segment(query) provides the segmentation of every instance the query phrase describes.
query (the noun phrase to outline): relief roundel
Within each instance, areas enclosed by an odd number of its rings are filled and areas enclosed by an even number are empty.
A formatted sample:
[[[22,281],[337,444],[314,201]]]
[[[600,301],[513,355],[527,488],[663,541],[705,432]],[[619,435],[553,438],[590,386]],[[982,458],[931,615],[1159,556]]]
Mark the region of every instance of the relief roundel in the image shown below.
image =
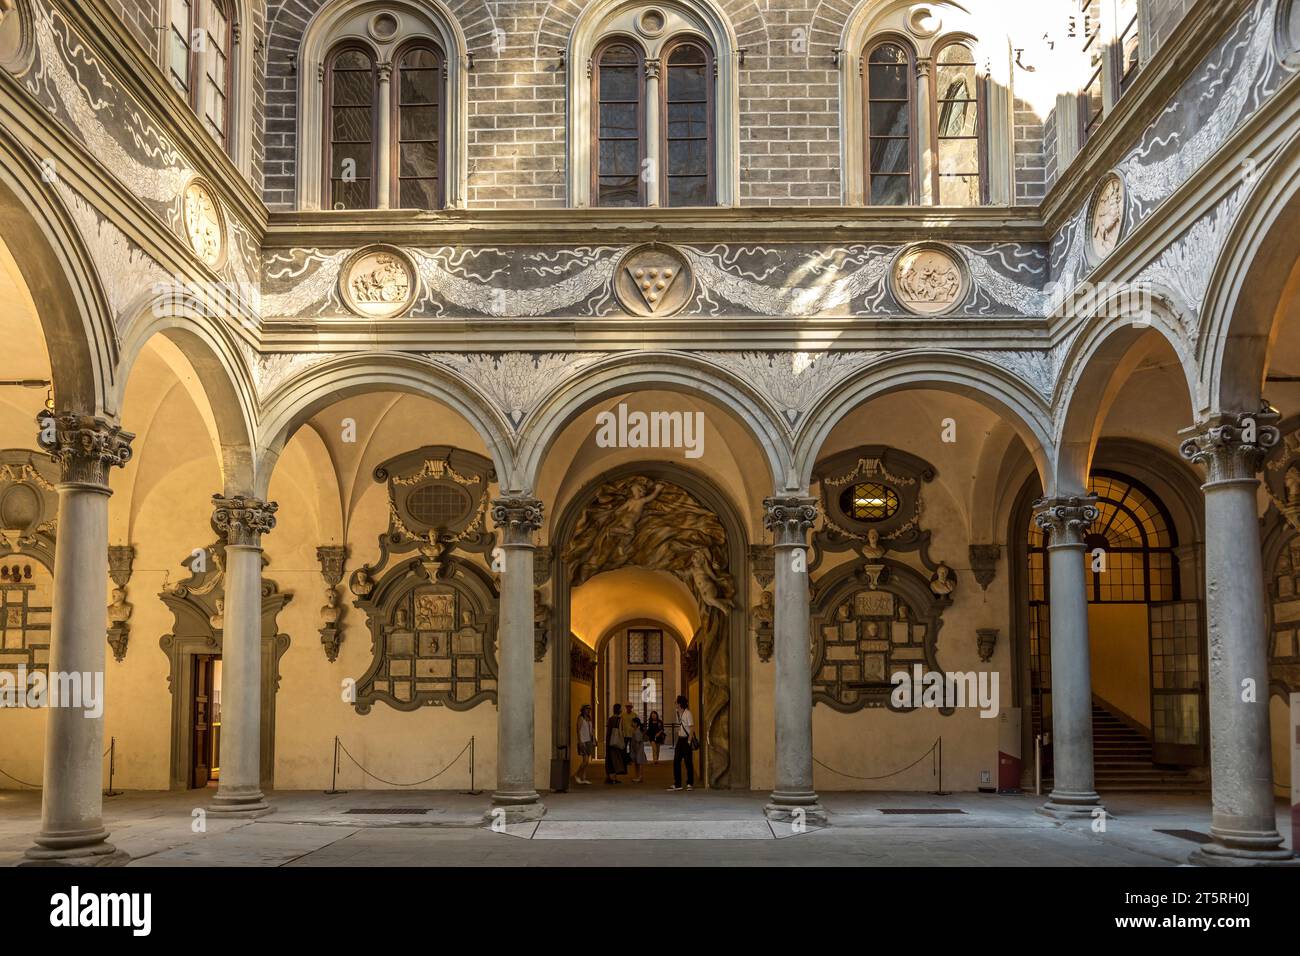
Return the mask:
[[[684,307],[690,300],[694,291],[694,278],[688,263],[680,252],[669,246],[649,244],[632,248],[620,261],[614,277],[614,291],[621,305],[632,314],[645,317],[658,317],[672,315]]]
[[[355,254],[341,272],[342,298],[349,308],[358,315],[370,318],[390,318],[406,312],[413,304],[416,294],[416,281],[414,269],[404,254],[391,247],[372,247]]]
[[[950,311],[966,298],[970,280],[957,254],[945,246],[933,243],[919,243],[903,249],[895,261],[891,275],[893,296],[903,308],[918,315],[940,315]]]
[[[1112,173],[1103,178],[1095,190],[1090,204],[1088,218],[1089,247],[1095,261],[1101,261],[1115,249],[1123,235],[1124,226],[1125,188],[1123,180],[1119,175]]]
[[[186,188],[183,198],[183,213],[186,236],[195,255],[210,268],[218,268],[223,262],[225,245],[224,225],[218,203],[206,184],[199,180],[194,180]]]

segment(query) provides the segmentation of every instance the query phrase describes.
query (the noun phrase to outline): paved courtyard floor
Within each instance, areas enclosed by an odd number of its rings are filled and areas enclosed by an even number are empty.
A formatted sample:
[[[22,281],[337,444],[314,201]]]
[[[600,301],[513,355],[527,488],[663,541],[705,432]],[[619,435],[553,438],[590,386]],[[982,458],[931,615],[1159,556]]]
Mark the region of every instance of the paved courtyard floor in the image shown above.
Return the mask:
[[[767,822],[762,811],[767,795],[759,792],[670,792],[648,778],[645,784],[585,788],[543,796],[548,810],[542,821],[496,832],[482,823],[490,795],[437,791],[275,792],[269,797],[275,812],[252,821],[233,821],[202,812],[211,794],[195,792],[129,792],[105,799],[104,814],[114,845],[132,855],[131,866],[417,866],[606,865],[1031,866],[1171,866],[1183,864],[1196,842],[1160,830],[1209,832],[1209,796],[1172,794],[1112,795],[1103,833],[1087,822],[1062,824],[1035,812],[1043,798],[1027,795],[836,792],[822,794],[831,826],[801,832]],[[4,791],[0,793],[0,866],[17,864],[40,826],[39,793]],[[1291,837],[1285,805],[1279,804],[1279,830]],[[889,813],[885,811],[949,810],[957,813]],[[348,810],[418,812],[352,813]]]

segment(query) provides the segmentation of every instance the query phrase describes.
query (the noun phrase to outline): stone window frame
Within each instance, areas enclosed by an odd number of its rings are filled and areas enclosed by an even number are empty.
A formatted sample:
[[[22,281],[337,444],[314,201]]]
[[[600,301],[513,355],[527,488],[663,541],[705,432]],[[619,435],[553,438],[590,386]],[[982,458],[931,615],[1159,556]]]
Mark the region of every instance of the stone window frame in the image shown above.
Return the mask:
[[[252,113],[256,67],[253,57],[253,44],[247,41],[245,27],[252,22],[247,13],[247,0],[218,0],[226,9],[228,26],[225,141],[224,145],[212,138],[245,177],[252,174],[254,129]],[[189,94],[182,94],[171,81],[169,56],[172,0],[157,0],[161,39],[157,46],[157,62],[168,88],[197,119],[209,136],[199,93],[192,79]],[[191,25],[200,22],[200,8],[204,9],[215,0],[191,0]],[[191,74],[202,69],[202,62],[191,50],[190,63]]]
[[[713,172],[713,202],[711,208],[739,205],[740,139],[739,43],[730,22],[710,0],[598,0],[583,10],[574,26],[565,56],[568,64],[567,169],[568,206],[572,208],[592,207],[594,154],[592,58],[598,47],[616,35],[635,41],[647,63],[659,64],[660,53],[684,37],[693,37],[709,48],[714,63],[712,168]],[[664,26],[651,36],[637,30],[633,24],[652,9],[664,13]],[[645,184],[645,206],[660,206],[659,172],[652,167],[653,182]],[[644,135],[647,150],[659,141],[658,124],[647,122]],[[658,107],[662,94],[646,92],[646,107]],[[656,79],[657,91],[663,83]]]
[[[325,61],[342,42],[353,41],[368,49],[380,73],[387,67],[395,72],[394,56],[419,40],[432,44],[442,57],[445,76],[441,102],[443,186],[440,209],[464,209],[468,169],[468,44],[460,23],[441,0],[332,0],[315,13],[305,30],[297,57],[299,124],[297,143],[297,173],[296,208],[300,211],[324,210],[324,141],[327,131],[324,114]],[[400,25],[391,38],[377,39],[367,27],[381,12],[396,15]],[[380,122],[375,176],[390,163],[391,149]],[[376,182],[377,209],[391,208],[391,202]]]
[[[914,69],[932,71],[934,56],[945,47],[958,42],[968,47],[977,66],[981,105],[981,193],[983,206],[1006,206],[1014,204],[1014,133],[1010,54],[980,40],[983,25],[976,17],[956,5],[940,2],[923,5],[940,13],[941,28],[926,36],[908,24],[915,7],[897,6],[882,10],[880,5],[863,0],[847,20],[839,44],[841,160],[841,200],[847,206],[867,206],[866,113],[867,108],[865,58],[869,50],[891,39],[910,47]],[[935,138],[937,103],[932,74],[927,95],[919,96],[917,77],[914,73],[911,88],[915,121],[914,206],[932,206],[937,203]]]

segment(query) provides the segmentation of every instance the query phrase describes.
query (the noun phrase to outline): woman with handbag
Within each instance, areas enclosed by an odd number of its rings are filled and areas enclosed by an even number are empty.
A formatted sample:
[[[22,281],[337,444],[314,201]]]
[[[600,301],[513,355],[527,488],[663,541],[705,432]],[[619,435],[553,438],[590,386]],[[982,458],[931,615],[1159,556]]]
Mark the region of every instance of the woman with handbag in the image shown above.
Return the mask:
[[[606,737],[606,784],[622,783],[616,777],[627,772],[625,760],[626,754],[624,738],[622,734],[621,719],[622,704],[615,704],[612,715],[607,722]]]
[[[693,790],[693,750],[699,746],[698,739],[695,735],[693,717],[688,708],[687,697],[679,695],[676,699],[676,710],[678,721],[678,733],[675,741],[673,763],[674,785],[667,789],[679,792],[682,788],[682,778],[681,769],[684,762],[686,770],[686,790]]]
[[[577,722],[577,751],[581,758],[580,766],[574,776],[575,783],[582,785],[590,785],[587,774],[591,759],[594,752],[594,730],[591,718],[591,704],[583,704],[580,709]]]
[[[634,716],[632,723],[631,756],[630,765],[635,775],[632,778],[633,782],[643,782],[643,766],[646,762],[645,744],[646,740],[640,718]]]

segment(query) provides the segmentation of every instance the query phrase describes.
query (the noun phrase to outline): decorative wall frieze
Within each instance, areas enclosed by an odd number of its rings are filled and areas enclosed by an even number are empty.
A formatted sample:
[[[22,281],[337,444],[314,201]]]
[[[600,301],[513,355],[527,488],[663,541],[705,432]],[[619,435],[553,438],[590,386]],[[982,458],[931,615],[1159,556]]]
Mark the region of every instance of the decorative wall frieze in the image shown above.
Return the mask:
[[[43,410],[37,417],[39,445],[61,469],[61,481],[107,487],[109,470],[113,467],[125,467],[132,455],[131,443],[135,436],[103,418],[68,412],[52,413]]]
[[[495,404],[516,431],[531,412],[535,410],[545,396],[563,382],[608,356],[608,352],[523,352],[477,353],[431,352],[424,356],[436,364],[449,368],[468,381]]]
[[[793,429],[815,404],[837,385],[888,353],[884,351],[772,351],[714,351],[692,353],[725,368],[766,396],[781,413],[788,428]]]

